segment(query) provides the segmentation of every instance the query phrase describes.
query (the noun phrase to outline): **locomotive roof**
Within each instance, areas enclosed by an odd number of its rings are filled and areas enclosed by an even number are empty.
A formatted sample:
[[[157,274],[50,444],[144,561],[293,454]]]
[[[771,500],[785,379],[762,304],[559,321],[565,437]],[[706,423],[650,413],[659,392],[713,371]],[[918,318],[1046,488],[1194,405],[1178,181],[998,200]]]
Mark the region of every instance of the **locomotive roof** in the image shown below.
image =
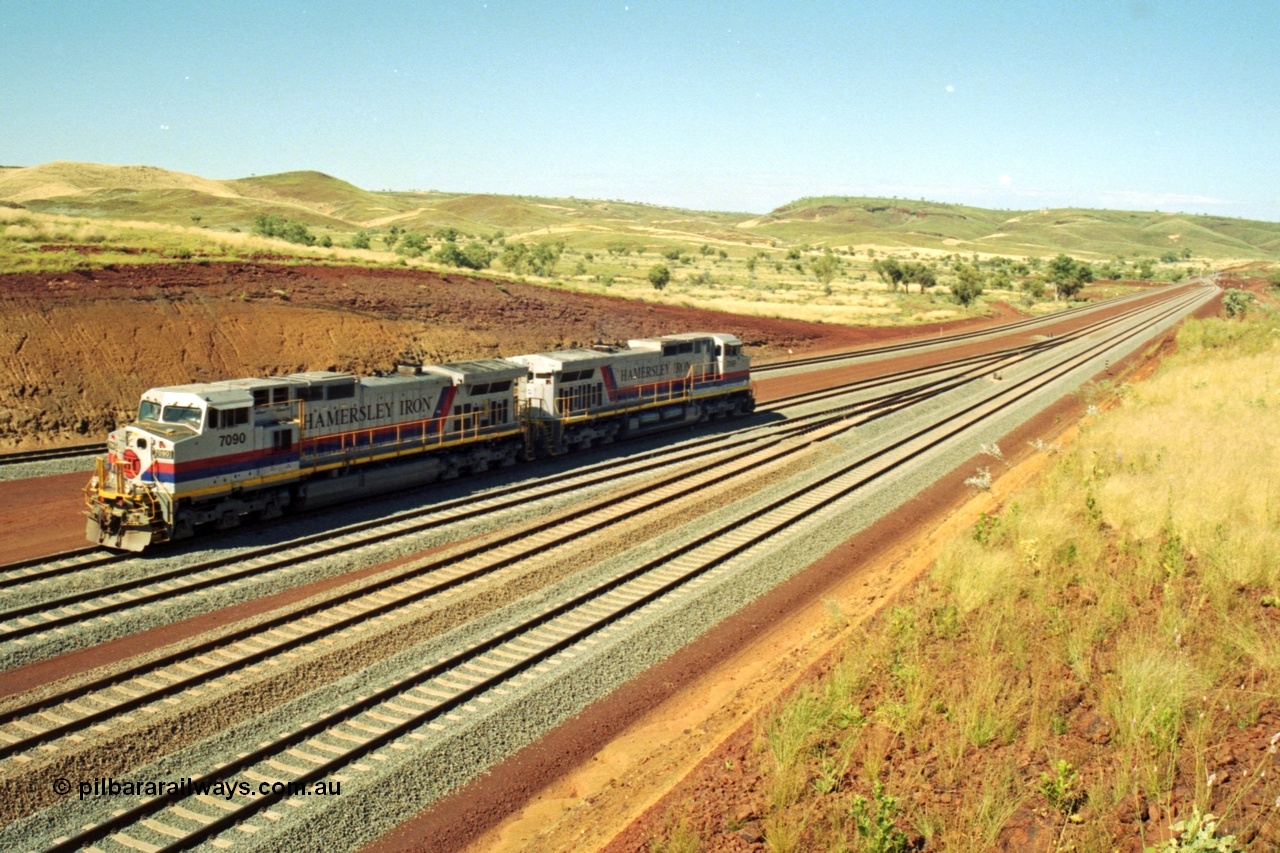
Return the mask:
[[[467,384],[481,381],[490,382],[517,378],[526,372],[524,367],[502,359],[479,359],[435,365],[423,366],[423,371],[445,376],[454,380],[456,384]]]
[[[309,371],[303,372],[295,373],[283,378],[287,379],[298,380],[315,383],[316,382],[346,379],[354,379],[353,374],[343,372],[325,371]]]
[[[367,388],[393,389],[397,386],[403,386],[407,388],[423,387],[424,382],[431,382],[438,387],[442,387],[448,383],[448,378],[423,372],[416,374],[396,374],[367,377],[360,380],[360,384]]]
[[[621,355],[627,355],[627,350],[621,350],[611,353],[579,348],[518,356],[513,356],[510,360],[519,364],[540,365],[551,362],[561,365],[572,364],[580,368],[603,365],[615,360]]]
[[[666,335],[657,337],[631,340],[628,344],[634,347],[638,344],[649,345],[643,348],[649,348],[654,344],[659,344],[663,342],[696,340],[710,338],[718,342],[731,344],[740,343],[739,339],[734,335],[725,333],[705,332],[691,332]]]
[[[178,386],[172,386],[150,389],[143,397],[153,397],[162,396],[168,401],[181,405],[196,402],[183,397],[190,397],[215,406],[226,406],[247,405],[252,402],[252,396],[249,390],[226,383],[206,383]]]

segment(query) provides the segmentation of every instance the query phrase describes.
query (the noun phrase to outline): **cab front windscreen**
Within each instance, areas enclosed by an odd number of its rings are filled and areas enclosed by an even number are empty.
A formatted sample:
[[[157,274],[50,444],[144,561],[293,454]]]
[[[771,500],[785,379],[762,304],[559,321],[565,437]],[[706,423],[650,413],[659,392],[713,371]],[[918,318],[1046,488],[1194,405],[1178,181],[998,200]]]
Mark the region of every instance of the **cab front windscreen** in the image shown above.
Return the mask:
[[[175,405],[163,406],[161,421],[167,423],[184,425],[199,430],[202,420],[202,410],[195,407]]]

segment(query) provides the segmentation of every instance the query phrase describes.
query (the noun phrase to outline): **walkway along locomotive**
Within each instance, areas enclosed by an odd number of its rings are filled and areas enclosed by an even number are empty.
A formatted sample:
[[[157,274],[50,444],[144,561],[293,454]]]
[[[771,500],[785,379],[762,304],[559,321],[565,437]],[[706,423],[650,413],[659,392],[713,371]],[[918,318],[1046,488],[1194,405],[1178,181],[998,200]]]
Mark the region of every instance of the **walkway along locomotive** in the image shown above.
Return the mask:
[[[192,536],[201,528],[230,529],[248,515],[271,520],[290,510],[315,507],[590,447],[594,444],[754,410],[748,362],[735,335],[692,333],[629,341],[628,347],[597,347],[437,365],[399,365],[393,375],[367,377],[324,371],[157,388],[143,393],[136,420],[112,432],[86,489],[88,540],[128,551]]]

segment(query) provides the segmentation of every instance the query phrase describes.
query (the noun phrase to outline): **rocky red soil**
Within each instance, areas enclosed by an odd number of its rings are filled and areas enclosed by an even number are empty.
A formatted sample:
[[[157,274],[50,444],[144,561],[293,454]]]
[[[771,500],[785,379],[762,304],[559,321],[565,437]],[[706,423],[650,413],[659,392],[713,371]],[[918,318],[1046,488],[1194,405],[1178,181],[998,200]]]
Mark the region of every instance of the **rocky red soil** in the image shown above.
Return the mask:
[[[154,386],[321,369],[366,373],[392,367],[398,358],[415,358],[428,363],[539,351],[686,331],[730,331],[740,335],[755,358],[837,349],[915,334],[937,334],[937,324],[914,329],[858,328],[732,315],[675,306],[655,305],[566,290],[415,270],[291,265],[265,262],[144,265],[52,274],[0,275],[0,447],[39,446],[98,439],[136,407],[141,391]],[[946,325],[949,330],[1017,315],[1002,305],[997,318],[978,318]]]

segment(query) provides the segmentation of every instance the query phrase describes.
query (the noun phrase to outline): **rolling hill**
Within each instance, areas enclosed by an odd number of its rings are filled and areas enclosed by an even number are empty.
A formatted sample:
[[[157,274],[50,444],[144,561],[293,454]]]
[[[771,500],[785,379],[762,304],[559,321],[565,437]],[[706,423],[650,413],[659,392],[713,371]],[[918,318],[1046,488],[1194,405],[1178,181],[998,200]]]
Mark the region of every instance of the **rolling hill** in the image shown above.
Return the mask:
[[[1064,252],[1095,258],[1160,254],[1190,248],[1198,258],[1280,260],[1280,223],[1191,214],[1081,209],[1006,211],[935,202],[855,197],[804,197],[765,214],[694,211],[630,202],[417,191],[370,191],[314,170],[219,181],[147,166],[115,166],[57,161],[37,166],[0,168],[0,203],[43,213],[185,225],[195,222],[213,230],[251,229],[255,215],[273,214],[306,224],[341,241],[363,228],[430,232],[443,227],[483,236],[500,231],[509,238],[545,239],[547,234],[586,251],[627,244],[688,245],[691,241],[736,246],[739,253],[761,246],[799,244],[1031,256],[1044,256]]]

